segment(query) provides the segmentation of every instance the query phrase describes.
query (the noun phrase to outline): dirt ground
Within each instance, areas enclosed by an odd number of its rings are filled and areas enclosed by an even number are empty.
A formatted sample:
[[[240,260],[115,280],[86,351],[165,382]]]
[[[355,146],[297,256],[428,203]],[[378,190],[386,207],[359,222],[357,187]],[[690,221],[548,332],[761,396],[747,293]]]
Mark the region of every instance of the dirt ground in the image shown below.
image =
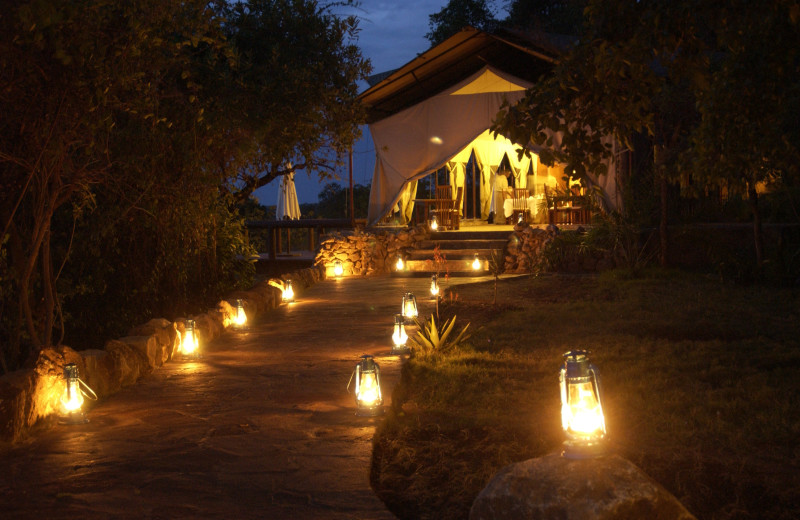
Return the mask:
[[[394,518],[369,488],[369,465],[376,418],[355,417],[354,397],[345,389],[360,354],[372,354],[379,363],[385,406],[390,404],[391,390],[399,378],[402,358],[391,355],[391,326],[405,290],[414,291],[424,312],[434,305],[427,297],[428,278],[383,278],[326,280],[299,294],[296,302],[265,314],[245,332],[230,332],[206,347],[201,361],[171,362],[121,392],[102,401],[89,410],[90,423],[76,426],[59,425],[34,431],[28,441],[0,448],[4,468],[0,476],[0,518],[168,518],[373,519]],[[474,279],[456,279],[460,284]]]

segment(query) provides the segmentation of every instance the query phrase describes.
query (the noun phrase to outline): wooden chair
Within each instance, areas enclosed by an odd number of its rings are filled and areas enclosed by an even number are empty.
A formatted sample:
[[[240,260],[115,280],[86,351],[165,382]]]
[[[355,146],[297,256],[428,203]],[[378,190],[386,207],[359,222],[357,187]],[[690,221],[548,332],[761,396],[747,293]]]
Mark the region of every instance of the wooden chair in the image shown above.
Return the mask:
[[[452,215],[455,202],[452,197],[452,189],[450,185],[441,185],[436,187],[436,197],[433,209],[432,210],[437,216],[437,218],[442,229],[452,229],[453,225],[452,223],[453,219]]]
[[[525,222],[530,224],[532,217],[528,203],[529,192],[527,188],[514,188],[512,198],[513,202],[511,220],[512,218],[512,224],[517,224],[520,214],[522,214]]]
[[[454,201],[453,207],[448,218],[448,222],[451,229],[458,230],[460,229],[460,216],[461,206],[463,187],[458,187],[456,197]]]
[[[453,199],[452,193],[452,189],[451,185],[447,184],[448,185],[440,185],[436,186],[435,191],[436,194],[435,199]]]

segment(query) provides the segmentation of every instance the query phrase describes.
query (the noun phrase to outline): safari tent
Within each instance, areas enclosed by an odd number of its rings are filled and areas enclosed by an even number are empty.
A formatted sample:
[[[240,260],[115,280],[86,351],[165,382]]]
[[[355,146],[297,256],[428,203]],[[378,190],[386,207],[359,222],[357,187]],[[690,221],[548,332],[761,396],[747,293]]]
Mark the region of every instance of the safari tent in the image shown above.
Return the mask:
[[[466,28],[441,44],[430,49],[402,67],[385,75],[360,96],[367,109],[369,129],[376,149],[376,161],[371,187],[368,220],[373,224],[394,211],[399,211],[404,222],[411,218],[418,180],[444,168],[449,172],[447,183],[471,193],[471,202],[465,196],[460,210],[473,218],[485,219],[492,209],[494,180],[502,161],[512,171],[514,187],[529,189],[531,195],[541,196],[544,186],[555,187],[564,175],[564,165],[546,166],[540,163],[537,156],[518,158],[518,145],[500,136],[495,137],[488,130],[504,101],[512,103],[520,99],[528,88],[555,63],[560,49],[551,40],[524,38],[509,33],[504,35],[491,34],[472,28]],[[596,180],[604,190],[606,206],[616,207],[617,201],[615,169],[611,163],[608,175]],[[555,147],[560,143],[560,136],[552,135]]]

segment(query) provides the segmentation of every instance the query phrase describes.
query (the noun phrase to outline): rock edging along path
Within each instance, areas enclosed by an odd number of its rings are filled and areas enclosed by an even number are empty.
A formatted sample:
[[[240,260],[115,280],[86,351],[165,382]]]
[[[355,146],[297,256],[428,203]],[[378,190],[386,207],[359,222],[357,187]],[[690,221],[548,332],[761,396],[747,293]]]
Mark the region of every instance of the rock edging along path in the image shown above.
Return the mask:
[[[72,426],[60,425],[3,451],[4,470],[0,479],[0,507],[4,518],[250,518],[376,519],[393,518],[369,487],[369,466],[374,428],[380,419],[355,417],[353,397],[345,388],[360,354],[372,354],[380,364],[385,406],[389,406],[391,390],[399,378],[401,358],[390,355],[391,326],[405,289],[416,292],[423,313],[430,312],[433,304],[424,297],[429,280],[376,277],[326,280],[300,292],[298,301],[266,313],[246,332],[228,332],[210,344],[199,362],[167,363],[135,384],[100,402],[88,412],[89,424]]]
[[[41,427],[51,423],[60,411],[64,384],[64,366],[70,362],[76,365],[80,377],[102,399],[135,382],[144,375],[170,361],[179,353],[187,319],[183,318],[174,321],[156,319],[132,328],[126,337],[109,340],[102,350],[94,349],[77,351],[65,346],[49,347],[42,349],[28,367],[0,376],[0,440],[14,442],[23,439],[34,425]],[[249,289],[232,293],[229,300],[221,300],[214,309],[190,317],[195,323],[195,331],[205,344],[215,340],[231,326],[236,312],[233,306],[239,298],[249,316],[256,316],[281,304],[281,291],[285,280],[291,280],[298,289],[309,287],[324,278],[324,269],[310,268],[287,273],[280,279],[266,280]]]

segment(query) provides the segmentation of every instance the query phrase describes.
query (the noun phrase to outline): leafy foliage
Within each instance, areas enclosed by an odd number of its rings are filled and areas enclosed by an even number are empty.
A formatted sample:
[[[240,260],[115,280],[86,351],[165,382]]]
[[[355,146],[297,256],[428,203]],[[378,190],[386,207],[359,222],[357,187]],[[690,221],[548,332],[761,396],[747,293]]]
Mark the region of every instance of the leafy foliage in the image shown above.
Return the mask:
[[[349,206],[349,188],[346,188],[337,183],[331,183],[326,184],[318,195],[318,202],[316,207],[316,211],[321,218],[349,218],[349,212],[347,210]],[[359,184],[353,186],[353,196],[355,211],[354,213],[356,218],[362,218],[366,217],[369,203],[370,187]]]
[[[467,332],[470,323],[467,323],[461,331],[455,338],[451,338],[450,336],[455,324],[456,316],[454,316],[442,324],[437,324],[435,317],[431,314],[430,323],[426,322],[422,323],[416,319],[415,320],[418,330],[415,336],[409,339],[422,353],[430,353],[434,352],[443,353],[449,352],[457,348],[471,336]]]
[[[429,15],[429,26],[430,32],[426,34],[426,38],[430,41],[432,46],[437,45],[465,27],[470,26],[487,31],[492,31],[497,22],[491,10],[492,0],[449,0],[446,6],[436,13]]]
[[[252,251],[235,203],[247,199],[248,190],[282,173],[276,166],[301,156],[311,157],[307,164],[324,170],[326,150],[342,150],[357,137],[360,110],[355,102],[358,81],[370,68],[350,39],[356,35],[356,19],[339,19],[313,1],[254,1],[236,4],[145,0],[137,3],[90,0],[82,3],[22,1],[0,15],[0,260],[2,264],[0,330],[3,370],[14,370],[34,349],[68,339],[76,347],[91,346],[155,313],[169,318],[203,307],[229,289],[249,284],[254,268],[246,260]],[[258,181],[245,173],[263,164],[270,166]]]

